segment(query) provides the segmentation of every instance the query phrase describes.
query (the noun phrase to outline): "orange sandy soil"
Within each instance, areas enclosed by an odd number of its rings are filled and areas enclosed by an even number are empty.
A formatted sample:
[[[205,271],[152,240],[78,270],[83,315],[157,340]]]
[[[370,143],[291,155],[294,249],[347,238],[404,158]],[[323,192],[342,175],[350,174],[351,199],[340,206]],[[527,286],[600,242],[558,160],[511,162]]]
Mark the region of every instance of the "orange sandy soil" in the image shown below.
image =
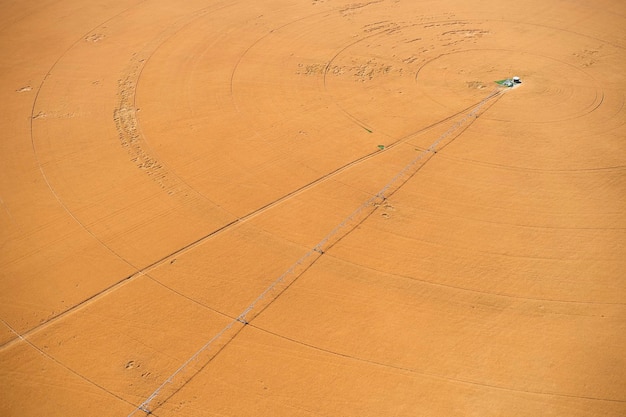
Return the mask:
[[[443,416],[626,416],[626,3],[622,1],[542,1],[276,0],[258,1],[174,0],[17,0],[0,2],[1,103],[0,180],[0,416],[192,416]],[[494,81],[518,75],[522,85],[498,90]]]

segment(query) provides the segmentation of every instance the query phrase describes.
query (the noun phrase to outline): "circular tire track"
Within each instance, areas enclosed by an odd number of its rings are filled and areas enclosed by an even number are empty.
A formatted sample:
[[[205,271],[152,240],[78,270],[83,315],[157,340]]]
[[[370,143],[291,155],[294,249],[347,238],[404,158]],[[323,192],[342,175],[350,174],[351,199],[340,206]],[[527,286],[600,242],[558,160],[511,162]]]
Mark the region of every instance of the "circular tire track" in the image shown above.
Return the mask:
[[[424,149],[420,141],[416,140],[415,136],[450,120],[454,116],[463,114],[464,109],[450,108],[443,112],[447,116],[436,118],[432,123],[418,126],[408,126],[405,133],[400,135],[395,131],[388,130],[388,125],[380,124],[381,118],[370,110],[355,108],[354,104],[345,104],[345,93],[351,89],[345,89],[345,85],[340,86],[335,82],[327,82],[332,71],[332,66],[342,60],[348,60],[352,49],[358,46],[366,40],[375,40],[379,37],[384,38],[402,31],[410,31],[416,29],[416,25],[400,25],[396,28],[384,29],[359,39],[346,45],[321,67],[320,72],[312,74],[323,79],[323,91],[330,98],[330,102],[341,110],[348,124],[356,124],[370,133],[374,132],[379,133],[388,139],[387,148],[390,149],[402,143],[411,143],[418,149]],[[118,121],[118,128],[128,131],[133,130],[141,131],[134,109],[138,106],[135,97],[135,90],[142,76],[144,69],[154,54],[165,41],[172,39],[182,29],[186,26],[195,23],[198,16],[193,16],[189,23],[172,28],[162,33],[163,38],[156,38],[157,42],[150,47],[151,51],[146,57],[141,53],[135,58],[128,75],[128,82],[122,82],[122,95],[127,94],[118,110],[123,110],[124,116],[120,117],[117,112],[118,120],[125,119],[121,122]],[[303,185],[273,200],[259,208],[238,217],[224,226],[224,230],[240,222],[251,218],[275,206],[279,203],[296,196],[321,182],[334,177],[361,163],[369,161],[375,156],[385,154],[373,151],[343,164],[312,181],[307,182]],[[495,160],[483,160],[475,158],[460,156],[447,150],[441,155],[440,159],[456,160],[481,166],[498,167],[509,170],[514,170],[567,172],[572,170],[580,172],[593,171],[603,171],[617,169],[623,169],[621,165],[598,167],[559,168],[547,169],[532,167],[519,167]],[[235,106],[240,107],[237,103],[248,104],[245,99],[236,97],[238,91],[236,73],[239,69],[244,70],[246,64],[243,58],[256,49],[263,49],[271,34],[278,34],[283,30],[299,24],[307,19],[327,16],[328,11],[301,18],[272,30],[266,35],[259,38],[253,43],[249,45],[247,50],[240,57],[231,73],[230,82],[230,92]],[[172,186],[161,183],[162,188],[178,193],[184,193],[189,191],[212,203],[213,197],[209,198],[205,189],[201,189],[188,180],[184,174],[178,174],[179,165],[171,164],[171,168],[156,168],[148,174],[154,176],[157,182],[166,178],[174,178],[177,184],[182,184],[181,189],[176,185]],[[582,123],[584,119],[602,111],[605,92],[600,90],[590,104],[583,108],[583,111],[569,118],[557,120],[545,120],[541,122],[549,124],[566,120]],[[77,215],[63,202],[64,198],[55,191],[55,184],[48,181],[43,167],[40,163],[40,168],[52,192],[71,217],[80,224],[91,235],[102,244],[107,247],[107,243],[102,241],[97,235],[80,221]],[[159,265],[170,258],[194,247],[221,229],[217,229],[198,240],[164,257],[147,267],[141,268],[129,264],[141,274],[150,269]],[[149,143],[153,139],[149,136],[140,138],[145,142],[145,149],[135,152],[134,157],[141,161],[142,167],[146,166],[150,155],[157,155],[160,151],[152,149]],[[462,43],[447,45],[454,50],[448,53],[444,53],[428,62],[432,63],[443,56],[462,53],[474,53],[478,54],[488,49],[463,49]],[[498,123],[505,123],[520,122],[520,120],[493,117],[490,121]],[[556,88],[545,89],[545,93],[551,93],[557,97],[565,96],[563,90]],[[416,66],[416,75],[429,63],[424,62]],[[442,88],[455,89],[450,85],[432,86],[435,91]],[[160,167],[169,167],[168,155],[164,154],[165,161],[161,163]],[[35,114],[37,98],[33,107],[32,115],[33,121],[39,113]],[[36,142],[33,136],[33,148],[37,156]],[[127,142],[136,142],[131,133]],[[351,91],[361,95],[361,90],[357,88]],[[242,109],[236,109],[246,116],[246,108]],[[444,23],[465,22],[460,20],[454,20],[454,22],[442,21]],[[289,339],[289,335],[278,334],[278,336]],[[490,24],[489,20],[479,22],[479,24]],[[420,89],[421,78],[419,78],[416,87]],[[177,289],[167,287],[173,291],[182,295]],[[379,47],[390,47],[383,42]],[[615,114],[621,113],[623,106],[623,99],[622,106]],[[430,98],[436,102],[438,97],[434,96]],[[167,170],[165,174],[158,172],[163,169]],[[42,90],[40,86],[37,95]],[[442,20],[434,23],[441,24]],[[147,168],[154,168],[153,164]],[[374,93],[380,90],[373,89]],[[365,264],[363,268],[369,268]],[[407,39],[412,36],[406,35]],[[123,256],[117,255],[124,260]],[[126,86],[131,86],[127,90]]]

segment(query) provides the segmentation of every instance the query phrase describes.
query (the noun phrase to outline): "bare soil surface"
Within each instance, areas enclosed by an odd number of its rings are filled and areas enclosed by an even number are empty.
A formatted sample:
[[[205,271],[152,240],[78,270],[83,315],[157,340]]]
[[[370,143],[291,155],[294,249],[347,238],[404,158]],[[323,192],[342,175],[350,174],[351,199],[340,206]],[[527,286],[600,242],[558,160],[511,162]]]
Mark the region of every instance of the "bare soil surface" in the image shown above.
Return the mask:
[[[410,1],[406,0],[130,1],[3,1],[0,17],[0,128],[0,416],[326,416],[330,417],[499,416],[626,416],[626,4],[621,1]],[[507,89],[494,82],[519,75],[523,83]]]

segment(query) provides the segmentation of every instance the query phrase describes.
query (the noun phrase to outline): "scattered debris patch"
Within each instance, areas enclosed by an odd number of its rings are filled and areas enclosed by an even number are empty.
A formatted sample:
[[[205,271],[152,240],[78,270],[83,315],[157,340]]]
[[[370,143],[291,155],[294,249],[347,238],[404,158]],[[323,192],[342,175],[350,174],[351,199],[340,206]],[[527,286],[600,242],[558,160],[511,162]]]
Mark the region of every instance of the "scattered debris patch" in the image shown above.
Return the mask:
[[[93,34],[85,37],[85,39],[86,41],[95,43],[99,42],[105,38],[106,36],[106,35],[99,33],[95,34]]]
[[[469,88],[478,89],[482,89],[486,88],[485,84],[479,81],[472,81],[466,83]]]

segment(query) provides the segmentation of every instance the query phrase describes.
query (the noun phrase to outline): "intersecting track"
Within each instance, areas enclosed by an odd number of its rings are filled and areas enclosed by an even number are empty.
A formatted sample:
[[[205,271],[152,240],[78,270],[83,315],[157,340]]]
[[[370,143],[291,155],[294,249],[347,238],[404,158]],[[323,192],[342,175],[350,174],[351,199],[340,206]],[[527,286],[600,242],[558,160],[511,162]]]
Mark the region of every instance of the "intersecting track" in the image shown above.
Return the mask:
[[[364,221],[387,199],[405,183],[436,153],[452,142],[460,133],[468,127],[472,120],[478,118],[486,104],[499,98],[503,90],[495,90],[474,106],[470,112],[457,122],[436,140],[425,150],[421,152],[412,160],[373,196],[362,204],[323,238],[313,249],[308,252],[275,280],[249,305],[245,308],[241,314],[215,335],[186,361],[171,375],[143,402],[134,411],[130,413],[129,417],[140,411],[150,414],[154,411],[150,404],[159,396],[163,396],[167,399],[174,394],[164,395],[168,390],[169,385],[173,386],[175,392],[181,389],[193,375],[189,377],[182,376],[192,362],[198,360],[201,354],[233,328],[237,322],[247,325],[268,307],[297,280],[299,276],[313,265],[322,254]],[[227,344],[239,334],[243,328],[239,328],[228,340]],[[212,361],[214,355],[207,360]]]
[[[387,0],[356,3],[330,1],[253,3],[192,0],[183,3],[146,0],[129,5],[109,0],[105,14],[95,6],[83,7],[80,18],[72,0],[61,0],[10,18],[1,26],[23,50],[49,43],[49,54],[33,54],[25,71],[8,71],[1,82],[16,104],[1,123],[15,133],[3,155],[7,181],[0,183],[6,231],[3,242],[1,388],[12,395],[0,408],[0,415],[82,415],[86,413],[177,415],[506,415],[624,415],[626,367],[620,348],[625,342],[624,258],[626,161],[623,143],[626,81],[618,70],[623,67],[623,6],[607,3],[593,13],[581,2],[551,5],[526,0],[514,14],[495,1],[488,10],[474,10],[454,0],[423,5]],[[522,77],[522,86],[490,93],[494,80],[514,75]],[[25,35],[41,25],[42,37]]]

